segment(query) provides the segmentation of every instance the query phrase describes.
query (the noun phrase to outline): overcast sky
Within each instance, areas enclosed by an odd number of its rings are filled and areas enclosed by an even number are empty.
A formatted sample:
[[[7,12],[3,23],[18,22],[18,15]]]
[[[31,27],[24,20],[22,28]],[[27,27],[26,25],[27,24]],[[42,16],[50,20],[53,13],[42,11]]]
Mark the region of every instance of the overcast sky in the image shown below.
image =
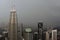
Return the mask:
[[[36,25],[37,27],[37,22],[42,21],[43,21],[44,25],[47,26],[55,26],[53,25],[57,26],[58,25],[59,27],[60,23],[60,0],[15,0],[15,2],[12,1],[14,0],[0,0],[0,23],[4,22],[7,23],[8,23],[9,19],[10,14],[9,16],[11,8],[14,3],[15,3],[16,8],[18,17],[18,21],[21,23],[24,23],[26,26],[26,24],[31,26],[31,25],[35,27]]]

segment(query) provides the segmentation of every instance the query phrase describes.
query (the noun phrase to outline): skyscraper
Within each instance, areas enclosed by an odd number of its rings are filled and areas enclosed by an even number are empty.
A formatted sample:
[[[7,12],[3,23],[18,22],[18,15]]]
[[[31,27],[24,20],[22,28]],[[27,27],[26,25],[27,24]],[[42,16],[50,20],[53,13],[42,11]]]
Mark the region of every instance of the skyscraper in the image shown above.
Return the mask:
[[[44,40],[42,39],[43,35],[43,24],[44,23],[40,22],[38,24],[38,39],[40,40]]]
[[[18,24],[16,15],[16,11],[15,7],[13,7],[10,12],[10,17],[9,24],[8,35],[8,39],[11,40],[17,40],[17,30]]]
[[[23,23],[21,23],[20,31],[21,35],[22,37],[23,35]]]
[[[52,40],[57,40],[57,30],[52,30]]]
[[[46,32],[46,40],[49,40],[49,32]]]
[[[33,40],[33,39],[32,36],[33,38],[32,33],[32,29],[30,28],[25,28],[23,35],[24,40]]]

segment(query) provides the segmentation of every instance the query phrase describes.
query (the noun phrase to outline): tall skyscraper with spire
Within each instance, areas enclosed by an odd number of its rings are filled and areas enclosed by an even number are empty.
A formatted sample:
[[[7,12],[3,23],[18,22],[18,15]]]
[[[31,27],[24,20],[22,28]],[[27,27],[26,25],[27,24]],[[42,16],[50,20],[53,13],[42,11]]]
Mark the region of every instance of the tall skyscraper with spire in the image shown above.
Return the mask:
[[[10,15],[9,24],[8,35],[8,39],[11,40],[17,40],[17,30],[18,24],[17,19],[16,10],[14,6],[10,11]]]

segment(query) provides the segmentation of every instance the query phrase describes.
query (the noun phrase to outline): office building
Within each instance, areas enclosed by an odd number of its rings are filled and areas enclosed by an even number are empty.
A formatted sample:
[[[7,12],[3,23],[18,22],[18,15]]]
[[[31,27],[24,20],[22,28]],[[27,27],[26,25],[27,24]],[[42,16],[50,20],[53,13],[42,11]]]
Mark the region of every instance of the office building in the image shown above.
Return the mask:
[[[60,26],[57,26],[53,28],[53,30],[57,30],[57,40],[60,40]]]
[[[52,40],[57,40],[57,30],[52,30]]]
[[[43,24],[44,23],[40,22],[38,24],[38,39],[40,40],[44,40],[42,39],[43,35]]]
[[[23,31],[23,36],[24,40],[33,40],[33,39],[32,36],[33,38],[32,33],[32,29],[30,28],[25,28],[24,33]]]
[[[46,32],[46,40],[49,40],[49,32]]]
[[[33,36],[33,40],[38,40],[38,32],[34,32]]]
[[[4,31],[3,34],[5,38],[5,40],[8,40],[8,32]]]
[[[10,11],[10,16],[9,23],[8,34],[8,40],[17,40],[17,26],[18,28],[17,16],[15,7],[13,7]]]
[[[0,34],[0,40],[5,40],[5,37],[4,36]]]

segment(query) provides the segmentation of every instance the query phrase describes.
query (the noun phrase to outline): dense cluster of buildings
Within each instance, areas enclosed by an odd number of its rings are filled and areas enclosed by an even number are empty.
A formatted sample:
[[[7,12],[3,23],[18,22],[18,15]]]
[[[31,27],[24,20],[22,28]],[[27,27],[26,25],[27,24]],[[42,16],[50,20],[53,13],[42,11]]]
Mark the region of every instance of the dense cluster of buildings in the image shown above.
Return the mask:
[[[22,26],[21,28],[21,33],[23,34],[17,33],[19,32],[18,29],[18,22],[16,14],[16,8],[15,10],[14,6],[10,12],[10,13],[9,26],[7,31],[3,30],[5,31],[0,30],[1,31],[0,34],[0,40],[60,40],[60,27],[51,28],[47,30],[44,30],[43,27],[43,22],[38,22],[37,26],[38,24],[38,30],[34,32],[33,31],[31,27],[28,27],[24,28],[24,31]]]

